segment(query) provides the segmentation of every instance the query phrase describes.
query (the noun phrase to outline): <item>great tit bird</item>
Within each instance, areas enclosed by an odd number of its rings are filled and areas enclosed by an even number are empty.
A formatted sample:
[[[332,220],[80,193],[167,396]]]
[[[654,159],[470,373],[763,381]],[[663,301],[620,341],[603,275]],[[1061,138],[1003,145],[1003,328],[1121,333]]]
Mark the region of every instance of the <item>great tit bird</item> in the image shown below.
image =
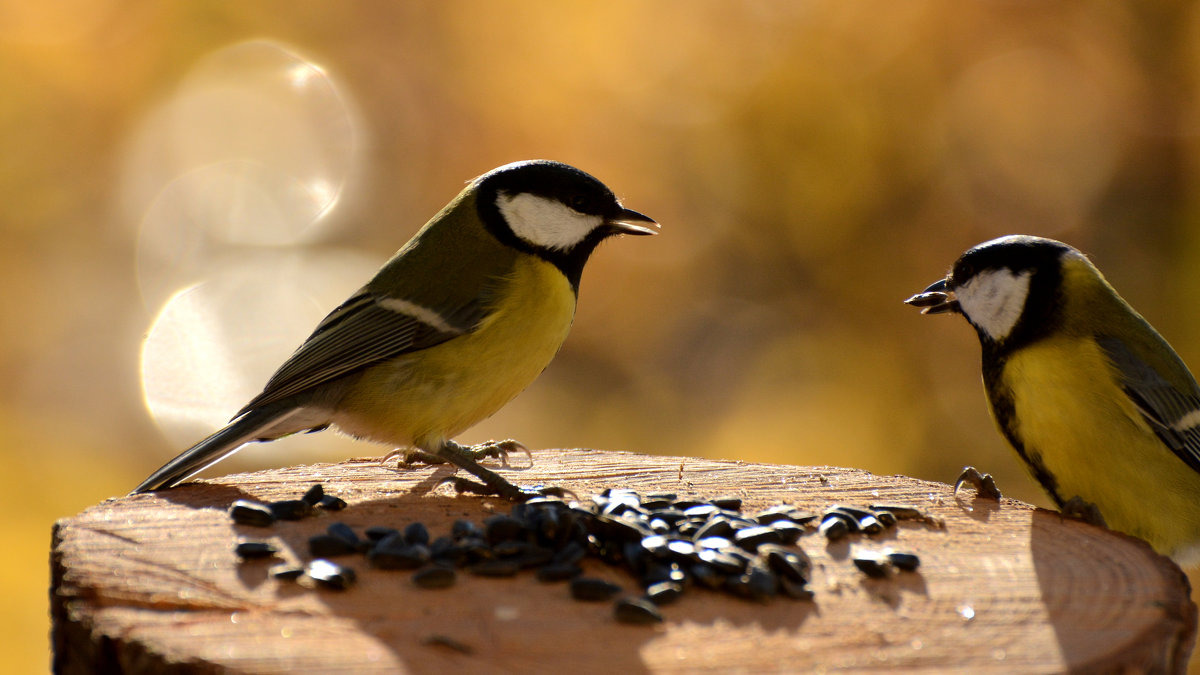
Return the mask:
[[[1059,508],[1098,516],[1111,528],[1145,539],[1158,551],[1186,564],[1200,560],[1200,389],[1184,363],[1159,333],[1119,296],[1097,268],[1079,251],[1058,241],[1030,236],[1006,236],[972,247],[955,262],[948,276],[906,301],[926,314],[961,313],[977,332],[982,348],[982,374],[990,409],[1000,431]]]
[[[249,443],[332,426],[354,437],[397,446],[411,446],[465,469],[483,482],[482,491],[521,500],[531,494],[477,463],[479,458],[496,453],[495,443],[467,448],[451,438],[497,411],[535,379],[557,353],[572,324],[582,269],[599,242],[617,234],[648,235],[657,233],[657,222],[623,206],[609,189],[593,176],[563,163],[539,160],[507,164],[476,178],[402,247],[369,282],[321,321],[311,335],[268,381],[263,391],[236,414],[229,424],[168,462],[135,488],[134,493],[172,487]]]

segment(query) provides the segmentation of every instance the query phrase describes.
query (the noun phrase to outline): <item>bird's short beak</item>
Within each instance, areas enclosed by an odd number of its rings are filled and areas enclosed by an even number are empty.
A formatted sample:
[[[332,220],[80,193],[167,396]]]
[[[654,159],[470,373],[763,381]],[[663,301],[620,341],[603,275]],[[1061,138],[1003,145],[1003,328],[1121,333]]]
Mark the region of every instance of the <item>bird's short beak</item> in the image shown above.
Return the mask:
[[[959,312],[960,308],[953,291],[948,289],[947,279],[942,279],[927,287],[924,291],[907,299],[904,303],[916,307],[922,308],[922,314],[938,314],[948,312]]]
[[[656,221],[646,215],[630,209],[623,208],[613,216],[606,219],[606,226],[611,234],[650,235],[658,234],[659,227]]]

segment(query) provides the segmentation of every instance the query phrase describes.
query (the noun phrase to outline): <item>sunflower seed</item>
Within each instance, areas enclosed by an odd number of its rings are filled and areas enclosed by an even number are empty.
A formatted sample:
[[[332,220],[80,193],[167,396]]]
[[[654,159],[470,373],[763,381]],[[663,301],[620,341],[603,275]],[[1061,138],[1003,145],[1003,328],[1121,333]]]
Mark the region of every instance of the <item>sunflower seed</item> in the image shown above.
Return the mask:
[[[599,578],[589,577],[576,577],[570,581],[569,588],[573,598],[584,601],[601,601],[610,599],[622,590],[620,586]]]
[[[623,598],[614,603],[614,615],[617,621],[622,623],[643,625],[663,622],[663,617],[653,603],[643,598]]]
[[[451,568],[436,566],[432,566],[420,570],[412,575],[412,582],[419,587],[427,589],[443,589],[454,585],[457,576],[455,571]]]
[[[235,547],[235,554],[240,558],[244,560],[262,558],[274,556],[277,552],[276,547],[269,542],[263,541],[241,541]]]
[[[276,518],[270,506],[256,502],[239,499],[231,505],[228,512],[233,521],[238,524],[262,527],[270,526],[275,522]]]
[[[353,569],[322,558],[311,560],[306,567],[307,575],[321,585],[328,588],[338,590],[346,590],[356,582],[356,575]]]

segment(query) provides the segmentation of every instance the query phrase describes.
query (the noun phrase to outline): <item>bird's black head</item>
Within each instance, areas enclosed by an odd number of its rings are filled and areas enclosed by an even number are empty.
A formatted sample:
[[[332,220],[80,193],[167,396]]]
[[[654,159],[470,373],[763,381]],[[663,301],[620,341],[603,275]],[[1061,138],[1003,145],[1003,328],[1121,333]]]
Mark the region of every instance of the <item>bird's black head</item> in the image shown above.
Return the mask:
[[[622,206],[611,190],[592,176],[566,164],[545,160],[531,160],[504,165],[476,179],[477,201],[480,216],[488,230],[503,243],[539,256],[556,265],[577,289],[584,264],[600,241],[615,234],[657,234],[657,225],[651,218]]]
[[[1055,240],[1025,235],[1012,235],[985,242],[966,251],[954,264],[948,276],[908,300],[909,304],[924,308],[923,313],[959,312],[972,324],[985,346],[1012,348],[1050,332],[1054,326],[1061,301],[1059,290],[1064,256],[1083,256],[1073,248]]]

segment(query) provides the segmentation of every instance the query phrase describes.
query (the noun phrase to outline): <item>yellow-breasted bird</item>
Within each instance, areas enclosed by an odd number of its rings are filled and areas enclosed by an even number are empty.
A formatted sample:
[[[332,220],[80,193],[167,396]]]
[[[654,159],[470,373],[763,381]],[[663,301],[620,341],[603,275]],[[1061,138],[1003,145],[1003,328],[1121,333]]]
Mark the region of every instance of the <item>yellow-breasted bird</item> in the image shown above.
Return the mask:
[[[1111,528],[1145,539],[1158,551],[1186,565],[1200,560],[1200,389],[1188,369],[1168,343],[1118,294],[1083,253],[1059,241],[1016,234],[989,241],[968,250],[955,262],[948,276],[906,301],[929,314],[952,312],[961,313],[976,330],[982,347],[982,372],[989,406],[1000,431],[1060,509],[1098,516]]]
[[[482,456],[495,455],[499,444],[459,445],[451,438],[498,410],[534,380],[558,352],[572,324],[582,269],[596,246],[609,236],[656,234],[658,225],[649,217],[624,207],[606,186],[585,172],[558,162],[538,160],[507,164],[477,178],[435,216],[358,291],[330,313],[229,424],[165,464],[134,489],[134,493],[169,488],[231,454],[247,442],[272,440],[294,433],[334,427],[354,437],[400,446],[411,446],[465,469],[483,482],[482,491],[521,500],[532,494],[477,463]]]

